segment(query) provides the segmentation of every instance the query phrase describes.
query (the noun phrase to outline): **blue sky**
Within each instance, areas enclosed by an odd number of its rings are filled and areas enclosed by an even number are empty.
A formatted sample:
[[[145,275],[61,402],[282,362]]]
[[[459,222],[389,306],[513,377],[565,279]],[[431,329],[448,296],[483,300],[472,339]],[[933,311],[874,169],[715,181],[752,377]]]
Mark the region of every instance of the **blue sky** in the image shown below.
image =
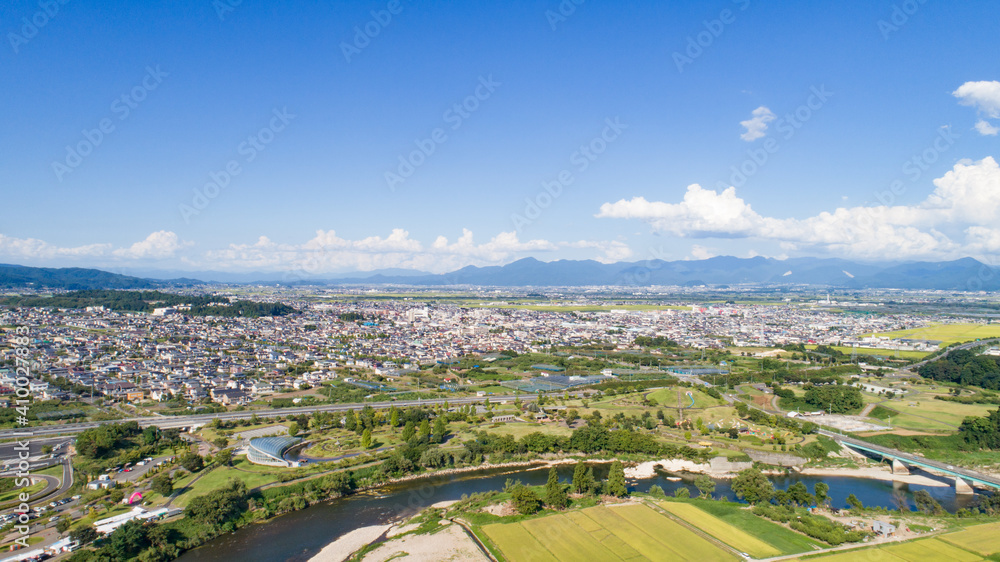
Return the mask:
[[[0,225],[0,261],[33,265],[245,271],[298,269],[314,275],[397,266],[433,271],[509,262],[522,257],[621,260],[701,258],[713,255],[834,256],[865,260],[987,258],[1000,254],[1000,175],[996,164],[1000,118],[1000,18],[992,2],[632,2],[299,2],[279,4],[249,0],[146,2],[11,0],[0,6],[2,111],[0,174],[6,211]]]

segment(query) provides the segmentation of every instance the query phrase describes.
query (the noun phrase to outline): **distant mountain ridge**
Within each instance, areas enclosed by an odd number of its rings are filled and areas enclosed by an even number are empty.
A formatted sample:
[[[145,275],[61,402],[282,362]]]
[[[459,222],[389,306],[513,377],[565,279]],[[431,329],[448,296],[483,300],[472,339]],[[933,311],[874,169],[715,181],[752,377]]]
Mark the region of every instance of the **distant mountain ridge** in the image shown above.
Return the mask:
[[[468,266],[446,274],[401,277],[382,275],[368,277],[328,280],[328,284],[476,285],[509,286],[582,286],[605,285],[633,286],[668,285],[795,284],[853,288],[883,288],[961,290],[1000,290],[1000,275],[986,275],[990,268],[972,257],[946,262],[910,262],[879,265],[832,258],[793,258],[782,260],[761,257],[743,258],[721,256],[702,260],[622,262],[607,264],[591,260],[564,260],[544,262],[531,258],[525,258],[503,266]]]
[[[534,286],[680,286],[749,284],[810,285],[850,288],[881,288],[992,291],[1000,290],[1000,276],[985,264],[972,258],[941,262],[896,262],[881,264],[864,263],[834,258],[793,258],[782,260],[761,257],[747,258],[720,256],[702,260],[620,262],[607,264],[591,260],[562,260],[547,262],[526,258],[501,266],[468,266],[449,273],[439,274],[393,269],[364,274],[350,274],[332,280],[304,279],[278,272],[250,281],[254,274],[233,274],[249,280],[236,282],[293,285],[399,285],[424,286],[456,285],[521,287]],[[115,274],[95,269],[73,268],[40,268],[0,264],[0,288],[57,288],[71,290],[98,289],[146,289],[203,284],[207,282],[184,278],[161,280]]]

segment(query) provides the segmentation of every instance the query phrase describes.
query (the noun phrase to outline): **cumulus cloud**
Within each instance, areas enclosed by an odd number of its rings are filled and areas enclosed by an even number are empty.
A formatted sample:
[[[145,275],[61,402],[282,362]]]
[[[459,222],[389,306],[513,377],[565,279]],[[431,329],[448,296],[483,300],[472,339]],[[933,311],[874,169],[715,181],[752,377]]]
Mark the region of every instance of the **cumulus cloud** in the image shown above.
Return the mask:
[[[988,136],[996,136],[1000,130],[998,127],[993,125],[989,122],[985,120],[979,120],[974,127],[981,135]]]
[[[770,109],[765,106],[761,106],[753,110],[751,119],[740,122],[740,125],[746,128],[745,132],[741,134],[741,139],[749,142],[765,136],[769,123],[777,118]]]
[[[636,219],[649,223],[654,231],[690,238],[752,238],[777,241],[785,251],[808,249],[825,251],[832,254],[865,259],[946,258],[997,251],[996,217],[1000,214],[1000,167],[992,157],[977,162],[963,161],[934,182],[935,188],[922,203],[914,206],[870,206],[844,207],[803,219],[761,216],[730,187],[720,192],[691,185],[679,203],[652,202],[640,197],[602,205],[596,217]]]
[[[974,107],[980,115],[990,119],[1000,118],[1000,81],[967,81],[951,94],[959,99],[960,104]],[[1000,129],[985,119],[981,119],[975,124],[975,128],[981,135],[993,136],[997,135]]]
[[[375,236],[359,240],[343,239],[333,231],[318,230],[313,238],[301,244],[278,244],[263,236],[251,244],[232,244],[223,249],[207,252],[202,260],[188,260],[188,264],[202,267],[210,262],[214,267],[230,270],[282,269],[303,277],[348,270],[368,271],[387,268],[407,268],[439,273],[449,272],[469,265],[496,265],[506,263],[523,255],[554,252],[564,248],[590,248],[600,251],[599,260],[615,261],[631,255],[631,250],[622,242],[554,242],[546,240],[520,240],[516,232],[502,232],[484,242],[477,242],[471,230],[463,229],[462,235],[452,241],[440,235],[428,246],[414,239],[404,229],[394,229],[388,237]]]
[[[41,260],[59,258],[82,258],[103,256],[113,247],[109,244],[95,244],[72,247],[60,247],[38,239],[13,237],[0,234],[0,255],[24,259]]]
[[[120,258],[139,259],[162,259],[174,257],[178,250],[191,244],[181,241],[176,233],[168,231],[158,231],[152,233],[145,239],[135,243],[129,247],[114,250],[113,255]]]

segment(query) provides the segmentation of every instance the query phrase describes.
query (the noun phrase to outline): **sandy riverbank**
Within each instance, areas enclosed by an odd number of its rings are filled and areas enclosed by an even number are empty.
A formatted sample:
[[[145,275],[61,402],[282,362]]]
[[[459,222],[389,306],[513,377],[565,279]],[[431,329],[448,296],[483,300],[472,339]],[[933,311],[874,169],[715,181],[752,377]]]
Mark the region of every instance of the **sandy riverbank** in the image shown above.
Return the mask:
[[[949,487],[949,483],[918,474],[892,474],[890,470],[870,467],[853,469],[847,468],[804,468],[798,473],[803,475],[810,476],[853,477],[888,481],[893,481],[932,487]]]
[[[364,527],[351,531],[324,547],[321,551],[311,558],[309,562],[342,562],[348,559],[350,555],[374,541],[391,528],[393,525],[378,525]]]
[[[385,562],[403,556],[407,561],[420,562],[437,562],[441,561],[462,562],[488,562],[489,560],[480,550],[476,543],[471,539],[459,525],[449,524],[446,528],[431,535],[409,535],[385,542],[364,556],[364,562]]]
[[[918,485],[940,487],[948,487],[949,483],[918,474],[893,474],[890,470],[874,467],[865,468],[805,468],[800,471],[791,473],[812,476],[850,477],[899,482]],[[626,477],[632,479],[646,479],[655,477],[657,464],[666,472],[684,472],[709,475],[714,478],[731,478],[736,476],[732,473],[713,470],[712,465],[705,463],[701,463],[680,459],[665,459],[657,461],[648,461],[625,469]],[[765,471],[768,475],[783,475],[785,472]]]

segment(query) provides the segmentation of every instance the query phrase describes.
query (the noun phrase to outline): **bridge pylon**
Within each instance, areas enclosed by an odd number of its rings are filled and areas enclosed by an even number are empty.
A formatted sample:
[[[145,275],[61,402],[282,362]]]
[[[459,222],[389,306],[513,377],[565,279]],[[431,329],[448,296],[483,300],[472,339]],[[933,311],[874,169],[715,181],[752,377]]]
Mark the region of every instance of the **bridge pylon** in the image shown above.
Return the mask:
[[[892,463],[891,466],[892,470],[892,474],[906,475],[910,474],[909,468],[898,459],[892,459]]]
[[[955,490],[956,494],[974,494],[974,490],[972,486],[967,482],[960,477],[956,476],[955,479]]]

